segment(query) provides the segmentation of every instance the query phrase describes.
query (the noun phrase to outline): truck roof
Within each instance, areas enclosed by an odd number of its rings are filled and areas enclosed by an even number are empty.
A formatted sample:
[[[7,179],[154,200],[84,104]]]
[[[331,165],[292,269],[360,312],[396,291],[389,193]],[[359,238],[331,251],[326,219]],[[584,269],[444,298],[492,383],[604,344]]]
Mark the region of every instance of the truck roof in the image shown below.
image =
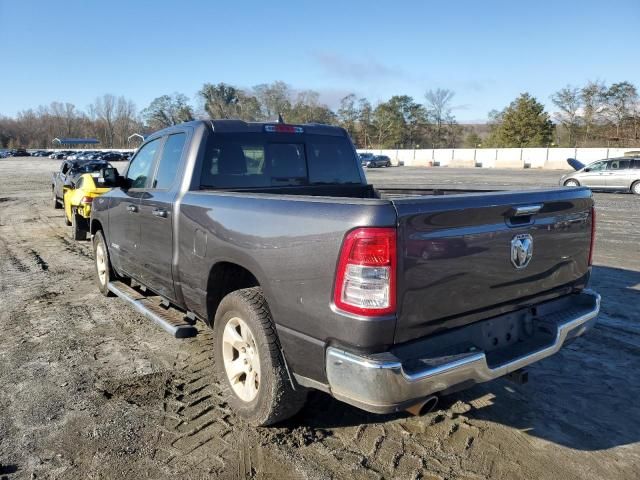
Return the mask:
[[[247,122],[242,120],[224,119],[218,119],[214,120],[197,120],[176,125],[155,132],[148,136],[145,141],[155,137],[160,136],[173,131],[179,131],[183,127],[192,127],[196,128],[201,127],[209,128],[215,132],[234,133],[260,133],[265,132],[265,126],[270,125],[285,125],[302,128],[304,133],[320,135],[343,136],[347,136],[347,132],[343,128],[335,126],[317,123],[293,124],[281,124],[276,121],[270,122]]]

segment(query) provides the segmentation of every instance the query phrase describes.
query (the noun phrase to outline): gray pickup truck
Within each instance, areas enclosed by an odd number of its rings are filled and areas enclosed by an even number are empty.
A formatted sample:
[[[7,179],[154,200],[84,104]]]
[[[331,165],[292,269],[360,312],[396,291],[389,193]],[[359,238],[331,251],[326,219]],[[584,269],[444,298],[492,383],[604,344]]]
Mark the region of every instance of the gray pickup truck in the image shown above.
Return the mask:
[[[296,125],[221,120],[189,122],[151,134],[132,159],[125,174],[111,180],[120,185],[94,201],[91,222],[98,286],[105,295],[116,294],[177,337],[194,335],[196,319],[213,328],[215,368],[233,408],[253,425],[268,425],[297,413],[310,387],[373,413],[432,407],[437,397],[506,375],[523,380],[523,367],[554,353],[594,324],[601,297],[587,288],[590,275],[595,223],[592,195],[588,188],[513,191],[462,191],[428,188],[375,188],[368,184],[353,145],[343,129],[318,124]]]

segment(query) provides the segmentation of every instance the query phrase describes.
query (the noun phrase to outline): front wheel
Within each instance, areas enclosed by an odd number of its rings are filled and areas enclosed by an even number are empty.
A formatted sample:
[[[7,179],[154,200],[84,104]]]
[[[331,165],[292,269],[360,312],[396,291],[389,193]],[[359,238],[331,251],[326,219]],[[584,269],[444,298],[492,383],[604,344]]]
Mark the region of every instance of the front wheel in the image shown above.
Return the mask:
[[[636,181],[631,187],[631,192],[637,195],[640,195],[640,181]]]
[[[580,185],[578,181],[573,179],[570,179],[564,182],[564,186],[569,187],[576,187],[580,186]]]
[[[103,233],[99,230],[94,237],[93,243],[96,272],[96,283],[101,293],[105,296],[113,296],[112,292],[108,289],[108,285],[113,275],[113,271],[111,267],[107,246]]]
[[[253,287],[232,292],[223,299],[217,310],[214,323],[215,351],[215,368],[228,402],[237,413],[253,426],[264,426],[273,424],[295,415],[302,407],[306,399],[306,390],[298,386],[294,389],[291,384],[272,318],[261,288]]]

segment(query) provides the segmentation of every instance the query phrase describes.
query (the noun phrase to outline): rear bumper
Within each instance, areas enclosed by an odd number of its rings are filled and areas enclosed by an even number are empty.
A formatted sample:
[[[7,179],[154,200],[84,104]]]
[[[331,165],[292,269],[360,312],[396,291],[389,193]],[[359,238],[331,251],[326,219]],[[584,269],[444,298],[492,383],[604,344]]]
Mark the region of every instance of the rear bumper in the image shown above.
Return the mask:
[[[465,342],[463,351],[452,349],[443,354],[433,354],[427,351],[416,354],[403,358],[401,354],[392,352],[370,355],[361,355],[333,347],[328,348],[326,354],[326,371],[331,392],[336,398],[373,413],[387,413],[404,409],[435,393],[467,387],[501,377],[556,353],[567,341],[583,334],[594,324],[600,308],[600,296],[591,290],[539,305],[528,319],[526,311],[518,321],[527,322],[534,327],[531,336],[501,349],[486,352]]]

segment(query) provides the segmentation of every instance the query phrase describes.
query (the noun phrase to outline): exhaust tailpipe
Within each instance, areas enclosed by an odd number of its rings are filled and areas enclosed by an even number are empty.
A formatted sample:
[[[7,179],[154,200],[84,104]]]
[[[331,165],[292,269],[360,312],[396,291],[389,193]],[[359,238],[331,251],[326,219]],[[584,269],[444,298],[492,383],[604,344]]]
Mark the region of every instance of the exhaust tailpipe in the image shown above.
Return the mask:
[[[416,404],[406,409],[407,412],[415,416],[421,416],[426,414],[430,412],[435,408],[439,401],[437,396],[433,395],[427,397]]]

